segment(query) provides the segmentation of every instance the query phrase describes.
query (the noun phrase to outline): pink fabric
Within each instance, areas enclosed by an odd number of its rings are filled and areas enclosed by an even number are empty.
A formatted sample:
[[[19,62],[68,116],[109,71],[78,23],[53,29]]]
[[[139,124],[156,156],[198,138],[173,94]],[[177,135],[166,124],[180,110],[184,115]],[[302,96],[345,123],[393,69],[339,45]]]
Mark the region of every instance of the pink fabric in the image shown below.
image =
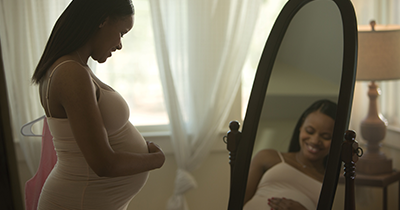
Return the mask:
[[[43,185],[54,166],[57,161],[57,158],[53,143],[53,138],[50,132],[47,122],[47,118],[44,118],[44,122],[42,136],[41,156],[40,160],[39,167],[36,173],[31,179],[26,182],[25,187],[25,204],[26,210],[36,210],[37,208],[38,201]]]

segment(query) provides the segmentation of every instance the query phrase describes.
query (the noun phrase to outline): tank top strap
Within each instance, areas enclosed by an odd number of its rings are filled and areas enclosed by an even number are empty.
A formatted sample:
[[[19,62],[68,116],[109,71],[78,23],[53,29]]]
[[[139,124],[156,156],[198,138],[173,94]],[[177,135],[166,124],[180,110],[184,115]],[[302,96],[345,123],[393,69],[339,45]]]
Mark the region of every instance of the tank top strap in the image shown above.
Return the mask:
[[[93,82],[97,87],[98,88],[101,90],[102,90],[101,86],[99,85],[93,77],[94,76],[90,75],[92,79]]]
[[[279,156],[282,162],[285,163],[285,161],[281,153],[282,152],[277,151],[277,153]]]
[[[79,63],[73,60],[66,60],[62,62],[55,67],[51,72],[49,76],[48,83],[47,81],[46,94],[46,102],[49,115],[49,117],[52,117],[49,104],[49,92],[51,80],[54,73],[60,66],[66,63],[70,62],[74,62]],[[93,79],[92,80],[93,82]]]

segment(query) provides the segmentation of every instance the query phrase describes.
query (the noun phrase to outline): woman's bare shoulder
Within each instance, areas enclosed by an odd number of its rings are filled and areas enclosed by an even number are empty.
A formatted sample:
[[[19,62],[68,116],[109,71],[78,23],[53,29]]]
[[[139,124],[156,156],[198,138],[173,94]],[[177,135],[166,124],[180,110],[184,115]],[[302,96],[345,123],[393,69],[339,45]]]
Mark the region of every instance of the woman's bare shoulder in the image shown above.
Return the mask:
[[[77,83],[76,79],[83,80],[88,80],[90,83],[91,79],[90,74],[90,70],[86,68],[81,64],[70,56],[69,55],[65,55],[56,60],[50,68],[50,74],[52,74],[52,80],[56,80],[59,79],[64,83],[72,82],[76,84]]]
[[[279,157],[278,151],[274,149],[263,149],[259,151],[258,151],[256,155],[259,156],[261,156],[266,157],[266,156],[270,157],[277,156]]]
[[[41,85],[41,93],[45,92],[50,79],[51,78],[50,86],[53,92],[59,90],[64,87],[70,89],[72,85],[74,87],[81,85],[89,85],[91,82],[91,78],[89,70],[87,69],[78,62],[74,60],[71,56],[65,55],[56,60],[50,67],[47,73],[46,77],[44,81]]]
[[[65,56],[56,61],[53,65],[51,71],[51,81],[50,86],[51,92],[57,96],[57,98],[70,100],[74,98],[80,97],[84,99],[90,99],[94,97],[96,92],[96,88],[93,84],[91,75],[90,70],[81,65],[80,63]]]
[[[72,56],[68,55],[64,55],[56,60],[50,67],[50,72],[52,72],[56,70],[65,69],[85,69],[85,67],[79,62],[75,60]]]
[[[255,161],[262,165],[266,168],[269,168],[281,162],[281,159],[277,150],[271,149],[265,149],[261,150],[254,156],[253,161]]]

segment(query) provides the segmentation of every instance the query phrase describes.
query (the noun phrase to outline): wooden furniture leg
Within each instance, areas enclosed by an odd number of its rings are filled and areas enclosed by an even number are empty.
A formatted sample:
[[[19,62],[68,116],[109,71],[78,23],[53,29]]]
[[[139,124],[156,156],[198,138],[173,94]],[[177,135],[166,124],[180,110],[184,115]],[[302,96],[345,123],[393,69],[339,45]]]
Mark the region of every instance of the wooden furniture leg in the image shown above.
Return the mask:
[[[387,210],[387,187],[384,187],[383,190],[383,210]]]
[[[382,210],[386,209],[390,209],[389,206],[389,194],[390,192],[388,187],[393,184],[396,183],[398,184],[398,201],[400,201],[400,187],[399,183],[400,179],[400,172],[395,170],[393,172],[388,174],[374,175],[367,175],[358,173],[356,178],[355,181],[355,185],[358,186],[366,186],[371,187],[378,188],[382,190],[382,196],[381,194],[382,202],[381,207]],[[342,177],[339,177],[339,183],[344,184],[345,182],[345,177],[340,176]],[[398,209],[400,210],[400,204],[399,202],[397,203],[398,207],[397,208],[393,207],[393,209]]]

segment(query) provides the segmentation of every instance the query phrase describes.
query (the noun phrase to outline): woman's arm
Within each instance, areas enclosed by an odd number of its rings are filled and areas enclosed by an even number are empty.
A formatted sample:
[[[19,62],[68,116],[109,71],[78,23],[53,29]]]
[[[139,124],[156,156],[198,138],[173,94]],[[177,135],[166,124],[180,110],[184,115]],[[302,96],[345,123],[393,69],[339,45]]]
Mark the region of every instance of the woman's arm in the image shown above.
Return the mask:
[[[249,172],[246,190],[244,202],[244,204],[248,202],[254,195],[256,192],[259,183],[264,173],[273,166],[280,162],[281,162],[280,158],[277,152],[277,151],[270,149],[266,149],[258,152],[254,157],[251,162]]]
[[[162,167],[165,160],[164,154],[158,146],[152,143],[148,144],[149,153],[140,153],[116,152],[111,148],[97,102],[96,90],[88,71],[77,64],[73,63],[67,63],[60,67],[54,74],[51,84],[50,98],[53,104],[64,109],[74,136],[79,147],[89,165],[98,176],[113,177],[131,175]]]

